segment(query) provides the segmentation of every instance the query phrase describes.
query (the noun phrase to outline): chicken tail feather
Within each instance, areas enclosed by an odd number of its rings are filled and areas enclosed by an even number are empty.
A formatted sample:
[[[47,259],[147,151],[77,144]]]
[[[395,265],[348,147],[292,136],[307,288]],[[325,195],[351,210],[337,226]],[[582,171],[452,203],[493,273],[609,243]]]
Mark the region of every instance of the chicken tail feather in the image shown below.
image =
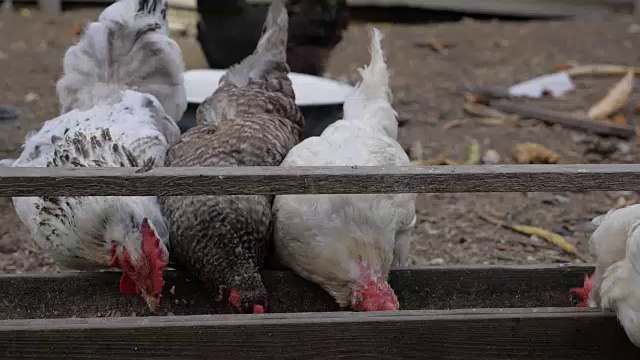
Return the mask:
[[[161,24],[168,34],[168,27],[167,16],[168,4],[167,0],[119,0],[107,8],[99,15],[99,22],[113,21],[121,23],[134,23],[144,18],[150,18]]]
[[[288,14],[286,8],[281,0],[274,0],[270,6],[264,26],[263,33],[259,41],[253,54],[244,59],[242,62],[230,68],[221,80],[221,84],[226,82],[238,87],[245,87],[252,81],[256,81],[263,80],[270,77],[270,73],[275,72],[277,77],[289,72],[289,68],[286,62],[286,56],[288,33]]]
[[[275,0],[270,6],[264,26],[263,33],[256,48],[255,53],[268,53],[282,61],[286,61],[286,52],[288,36],[288,12],[281,0]]]
[[[121,0],[111,5],[102,12],[98,21],[87,25],[80,41],[66,52],[63,63],[64,74],[56,85],[63,114],[73,109],[88,109],[100,103],[112,103],[120,100],[124,90],[131,89],[153,95],[160,101],[166,113],[176,121],[179,121],[186,108],[186,95],[184,89],[182,75],[184,68],[179,46],[168,37],[167,0]]]
[[[369,122],[372,127],[378,127],[387,133],[391,138],[397,138],[397,126],[396,114],[391,105],[392,95],[389,86],[389,74],[385,60],[383,50],[381,45],[382,35],[378,28],[373,28],[371,32],[371,42],[370,46],[371,60],[369,65],[357,70],[361,73],[362,80],[356,87],[344,104],[344,118],[348,120]]]

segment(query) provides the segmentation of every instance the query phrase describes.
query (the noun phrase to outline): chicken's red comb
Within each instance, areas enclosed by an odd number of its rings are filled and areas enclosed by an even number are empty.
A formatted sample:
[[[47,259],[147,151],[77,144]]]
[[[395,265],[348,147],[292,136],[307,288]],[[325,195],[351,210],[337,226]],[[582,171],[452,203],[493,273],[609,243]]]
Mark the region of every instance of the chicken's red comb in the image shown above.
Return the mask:
[[[239,311],[241,311],[241,296],[238,290],[234,289],[231,289],[230,294],[228,299],[229,303]]]
[[[151,277],[151,283],[149,289],[153,295],[161,294],[164,285],[163,272],[167,265],[167,260],[160,246],[160,240],[150,226],[147,218],[144,218],[141,225],[142,245],[143,254],[147,260]]]
[[[575,306],[580,307],[588,307],[589,298],[590,294],[593,289],[594,283],[593,276],[585,275],[584,283],[582,288],[570,288],[570,292],[578,296],[582,300]]]
[[[235,308],[236,308],[238,312],[242,313],[243,311],[241,304],[241,296],[240,292],[236,289],[232,288],[228,299],[229,303]],[[265,313],[265,310],[263,305],[258,304],[254,304],[253,307],[253,314],[261,314]]]

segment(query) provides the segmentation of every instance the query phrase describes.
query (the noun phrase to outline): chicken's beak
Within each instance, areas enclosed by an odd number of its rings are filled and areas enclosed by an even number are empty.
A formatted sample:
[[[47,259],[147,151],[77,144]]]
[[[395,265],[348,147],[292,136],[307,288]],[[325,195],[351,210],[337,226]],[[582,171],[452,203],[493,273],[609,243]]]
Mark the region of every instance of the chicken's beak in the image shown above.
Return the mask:
[[[161,297],[161,295],[156,295],[150,294],[144,291],[142,291],[142,296],[146,302],[151,312],[155,312],[159,304]]]

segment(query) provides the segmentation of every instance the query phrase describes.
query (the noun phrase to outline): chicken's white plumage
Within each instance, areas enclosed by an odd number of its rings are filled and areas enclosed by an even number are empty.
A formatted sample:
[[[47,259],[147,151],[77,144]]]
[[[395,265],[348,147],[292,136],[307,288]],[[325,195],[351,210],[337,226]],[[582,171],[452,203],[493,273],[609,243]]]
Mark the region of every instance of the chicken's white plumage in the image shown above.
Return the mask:
[[[386,279],[392,265],[404,265],[407,260],[415,218],[415,194],[365,194],[359,195],[284,195],[275,197],[274,208],[276,215],[274,231],[275,247],[280,260],[302,276],[319,284],[332,295],[341,306],[355,305],[352,298],[364,271],[370,272],[369,277]],[[363,80],[344,104],[344,119],[331,124],[319,137],[308,138],[290,151],[281,166],[380,166],[389,165],[410,166],[409,158],[396,140],[398,127],[395,112],[391,106],[387,70],[380,43],[382,35],[374,28],[372,36],[371,65],[360,70]]]
[[[113,105],[99,105],[87,110],[73,110],[46,122],[38,133],[33,134],[27,139],[20,157],[13,163],[13,167],[125,167],[140,166],[151,161],[157,166],[164,165],[167,148],[179,139],[180,132],[176,124],[164,113],[160,104],[152,96],[131,91],[125,91],[120,102]],[[36,241],[43,247],[51,251],[54,258],[63,265],[75,268],[82,262],[93,263],[95,267],[106,267],[109,259],[103,249],[111,243],[100,238],[98,222],[118,215],[119,210],[128,209],[122,213],[135,212],[149,217],[164,244],[168,244],[168,232],[161,216],[155,197],[97,197],[65,198],[67,202],[58,200],[58,210],[50,210],[53,197],[15,197],[13,201],[18,215],[29,228]],[[97,237],[96,241],[83,243],[84,239]]]
[[[589,306],[601,307],[605,309],[611,309],[615,311],[619,320],[630,339],[636,346],[640,346],[640,205],[633,205],[620,209],[613,210],[594,219],[593,223],[598,226],[590,238],[590,246],[592,251],[596,256],[596,269],[592,277],[593,287],[589,296]]]

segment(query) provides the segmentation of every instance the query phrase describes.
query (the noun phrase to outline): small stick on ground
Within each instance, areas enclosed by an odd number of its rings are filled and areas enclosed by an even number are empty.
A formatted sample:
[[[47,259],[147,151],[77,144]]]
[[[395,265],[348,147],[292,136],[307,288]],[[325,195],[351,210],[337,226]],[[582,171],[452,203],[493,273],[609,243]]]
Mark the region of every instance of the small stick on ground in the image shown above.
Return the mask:
[[[541,108],[537,106],[526,105],[512,101],[504,100],[496,100],[490,102],[490,106],[501,111],[516,114],[524,118],[531,118],[540,120],[544,122],[563,125],[567,127],[579,129],[597,134],[615,136],[623,138],[630,138],[634,137],[636,133],[635,129],[629,126],[617,125],[611,123],[605,122],[594,121],[587,117],[578,116],[564,112]]]

